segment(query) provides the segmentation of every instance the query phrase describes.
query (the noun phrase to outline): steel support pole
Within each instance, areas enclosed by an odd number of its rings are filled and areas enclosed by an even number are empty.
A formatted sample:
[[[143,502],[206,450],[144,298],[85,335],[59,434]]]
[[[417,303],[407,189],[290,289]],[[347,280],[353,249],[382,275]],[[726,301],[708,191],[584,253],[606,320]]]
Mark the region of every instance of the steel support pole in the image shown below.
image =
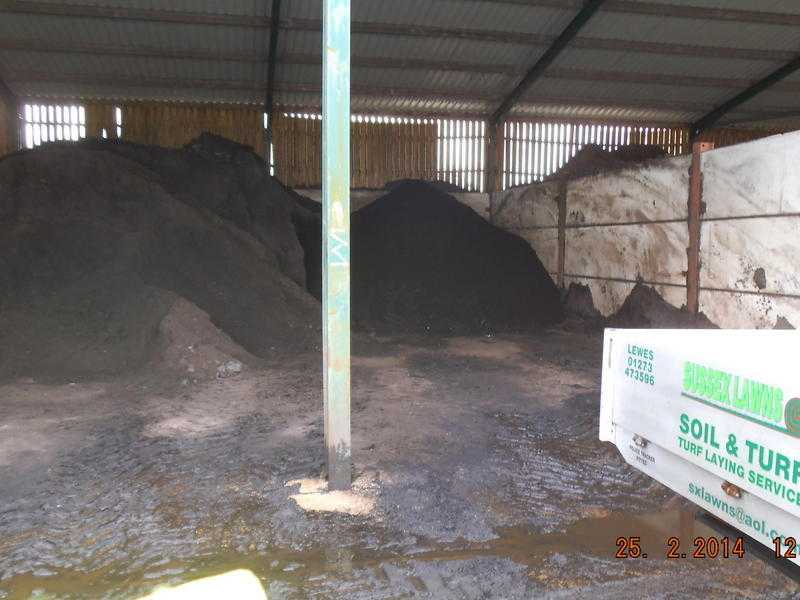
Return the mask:
[[[278,40],[280,28],[281,0],[273,0],[270,16],[271,21],[270,34],[270,40],[268,53],[267,76],[267,90],[265,100],[265,112],[267,116],[267,123],[265,149],[265,156],[268,170],[272,163],[272,155],[271,151],[273,143],[274,131],[274,107],[275,75],[277,62]]]
[[[329,489],[349,489],[351,484],[350,381],[350,38],[351,0],[323,0],[323,147],[323,367],[324,421]]]

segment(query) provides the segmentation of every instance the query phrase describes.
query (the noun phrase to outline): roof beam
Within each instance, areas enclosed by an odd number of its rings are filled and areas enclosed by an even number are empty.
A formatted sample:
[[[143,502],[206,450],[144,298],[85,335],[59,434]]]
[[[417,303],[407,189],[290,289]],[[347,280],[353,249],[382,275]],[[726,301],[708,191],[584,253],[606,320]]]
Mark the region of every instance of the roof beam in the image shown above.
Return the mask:
[[[208,25],[220,25],[269,28],[269,18],[245,15],[219,14],[153,9],[97,6],[23,0],[13,0],[3,4],[2,12],[36,14],[56,16],[77,16],[89,18],[105,18],[156,21]],[[645,2],[638,0],[607,0],[604,10],[611,13],[633,14],[715,21],[765,24],[792,27],[800,26],[800,14],[741,9],[678,5],[669,3]],[[547,7],[564,10],[573,10],[583,8],[584,0],[471,0],[483,2],[530,7]]]
[[[245,92],[261,94],[266,91],[266,85],[248,81],[225,79],[178,79],[166,76],[150,77],[131,77],[115,74],[69,74],[46,72],[25,72],[11,73],[9,80],[21,83],[32,83],[41,82],[72,85],[105,85],[121,88],[131,88],[198,89]],[[491,102],[499,99],[498,95],[474,93],[468,90],[457,90],[429,88],[382,87],[359,85],[352,85],[353,94],[390,98],[398,96],[416,96],[427,99]],[[275,92],[320,94],[322,90],[321,84],[289,83],[275,82]]]
[[[775,128],[784,128],[782,123],[775,124],[771,122],[777,121],[781,122],[786,121],[795,121],[800,118],[800,110],[795,108],[791,110],[776,111],[778,112],[771,111],[767,113],[760,112],[758,117],[744,118],[729,121],[724,125],[727,127],[732,127],[753,128],[759,126],[765,126]]]
[[[720,78],[664,73],[652,73],[625,71],[613,71],[589,69],[553,68],[542,73],[542,79],[558,79],[576,81],[592,81],[666,85],[672,87],[690,87],[732,89],[739,89],[752,83],[750,79]],[[352,63],[354,67],[389,69],[439,71],[447,71],[518,76],[522,74],[522,68],[515,65],[424,60],[382,57],[354,57]],[[319,65],[321,60],[318,55],[298,54],[287,54],[282,57],[282,63],[289,64]],[[788,93],[800,93],[800,82],[787,82],[780,86],[780,91]]]
[[[654,2],[643,2],[639,0],[607,0],[604,11],[611,13],[649,15],[654,16],[702,20],[765,24],[793,27],[800,26],[800,14],[728,8],[718,8]],[[583,4],[582,0],[469,0],[474,2],[560,9],[567,10],[581,8]]]
[[[117,89],[130,88],[197,89],[244,92],[261,95],[266,89],[265,84],[255,84],[251,81],[242,81],[222,79],[176,79],[172,77],[151,77],[139,78],[126,76],[122,74],[101,74],[93,75],[22,71],[9,74],[8,80],[21,84],[41,82],[72,85],[107,85]],[[387,86],[359,85],[352,85],[353,96],[377,98],[415,97],[428,101],[460,101],[478,103],[495,103],[502,99],[498,94],[477,93],[471,90],[458,90],[435,88],[415,88]],[[708,109],[708,105],[692,102],[652,101],[634,102],[612,102],[606,99],[592,99],[573,97],[552,97],[548,96],[525,102],[532,105],[539,105],[634,108],[644,111],[701,112]],[[286,83],[276,82],[276,92],[318,95],[321,91],[320,83]],[[773,106],[772,110],[782,110]]]
[[[66,44],[29,40],[0,40],[0,50],[63,54],[97,54],[137,58],[254,63],[265,63],[268,59],[256,52],[244,52],[222,53],[199,49],[181,49],[114,45],[90,43],[72,43]],[[661,84],[673,87],[693,87],[729,89],[740,89],[754,83],[748,79],[707,77],[666,73],[652,73],[564,68],[551,68],[543,74],[542,78],[578,81],[596,81],[647,84]],[[520,76],[524,74],[524,68],[514,64],[490,63],[385,57],[363,57],[353,56],[352,67],[369,68],[452,72],[458,72],[493,75]],[[277,62],[287,65],[321,65],[321,58],[318,54],[287,53],[278,55]],[[787,93],[800,93],[800,82],[784,82],[775,90]]]
[[[222,53],[200,49],[181,49],[71,42],[67,44],[30,40],[7,40],[0,40],[0,50],[63,54],[97,54],[137,58],[231,62],[262,64],[268,60],[257,52],[234,52]],[[753,83],[750,79],[721,78],[663,73],[652,73],[564,68],[551,68],[543,74],[542,78],[578,81],[596,81],[647,84],[661,84],[673,87],[693,87],[729,89],[741,89]],[[353,56],[352,67],[368,68],[457,72],[493,75],[520,76],[524,75],[524,68],[514,64],[484,63],[389,57],[363,57]],[[288,65],[321,65],[321,58],[318,54],[287,53],[278,55],[277,62]],[[776,90],[787,93],[800,93],[800,82],[782,82]]]
[[[725,115],[800,69],[800,55],[794,59],[722,104],[693,123],[690,128],[691,135],[696,136],[715,124]]]
[[[592,81],[664,85],[672,87],[690,87],[732,89],[739,89],[752,83],[751,79],[726,78],[710,77],[664,73],[656,73],[621,71],[612,71],[588,69],[554,68],[547,71],[542,77],[552,79],[562,79],[576,81]],[[786,82],[781,85],[780,91],[790,93],[800,93],[800,82]]]
[[[181,49],[85,43],[74,43],[64,44],[31,40],[0,40],[0,50],[63,54],[95,54],[139,58],[255,63],[264,63],[268,59],[256,52],[248,52],[222,53],[199,49]],[[354,57],[352,61],[353,66],[368,68],[417,69],[421,70],[454,71],[477,73],[513,75],[521,75],[524,68],[509,64],[481,63],[419,59],[379,57]],[[322,60],[319,54],[286,53],[278,55],[277,61],[284,64],[321,65]]]
[[[604,50],[618,52],[630,52],[659,55],[684,56],[695,58],[716,58],[728,60],[742,60],[771,62],[787,60],[794,56],[794,52],[778,50],[768,50],[752,48],[740,48],[717,46],[638,41],[600,38],[578,37],[573,40],[572,47],[577,49],[596,50]]]
[[[144,8],[116,7],[70,4],[24,0],[13,0],[3,3],[0,13],[25,14],[48,16],[106,19],[156,22],[193,25],[215,25],[219,26],[269,28],[270,18],[245,15],[219,14]]]
[[[567,46],[603,4],[605,0],[587,0],[583,7],[551,45],[538,60],[506,98],[502,101],[491,117],[489,125],[496,125],[504,118],[517,101],[544,72]]]
[[[0,50],[63,54],[94,54],[138,58],[254,63],[265,63],[267,58],[257,52],[219,52],[200,49],[186,49],[145,46],[126,46],[80,42],[59,43],[45,40],[0,39]],[[750,84],[751,80],[730,78],[713,78],[665,73],[650,73],[561,68],[547,70],[543,77],[550,78],[578,80],[617,81],[633,83],[662,83],[673,86],[734,88],[739,89]],[[399,57],[363,57],[353,56],[352,63],[353,67],[444,71],[521,76],[524,72],[524,67],[512,64],[430,60]],[[321,65],[321,57],[316,54],[289,53],[278,56],[278,62],[285,64]],[[783,83],[781,90],[800,91],[800,84]],[[573,46],[582,46],[580,38],[575,38]],[[697,55],[696,48],[689,48],[688,54]],[[795,56],[787,52],[784,61]]]
[[[694,19],[707,21],[767,24],[794,27],[800,26],[800,14],[796,14],[727,8],[717,8],[676,4],[643,2],[636,0],[609,0],[607,9],[611,12],[657,16],[664,17]]]
[[[218,52],[201,49],[185,49],[149,46],[126,46],[115,44],[101,44],[90,42],[77,42],[61,43],[43,40],[0,39],[0,50],[63,54],[98,54],[121,57],[211,61],[253,63],[266,63],[266,57],[256,52]]]
[[[161,58],[165,59],[252,63],[266,62],[266,57],[258,52],[216,52],[212,50],[197,49],[166,48],[151,46],[121,46],[117,44],[99,44],[91,42],[74,42],[64,43],[42,40],[0,39],[0,50],[63,54],[101,54],[111,56],[127,56],[135,58]],[[353,56],[353,66],[404,69],[418,69],[434,71],[456,71],[519,76],[523,74],[524,67],[511,64],[481,63],[458,61],[442,61],[401,57]],[[720,52],[733,49],[686,46],[670,46],[667,50],[659,43],[653,49],[649,43],[631,43],[620,40],[602,40],[602,44],[591,43],[587,45],[583,38],[575,38],[572,45],[577,48],[596,48],[635,52],[639,51],[661,53],[666,51],[694,56],[704,56],[708,50],[713,56],[739,59],[739,55]],[[648,83],[648,77],[663,78],[665,83],[672,85],[701,85],[705,87],[735,87],[740,90],[750,80],[695,77],[682,75],[615,72],[621,77],[631,77],[625,80],[634,83]],[[287,64],[321,64],[322,59],[318,55],[292,53],[279,56],[279,62]],[[544,76],[565,79],[581,79],[580,73],[609,73],[605,71],[574,69],[549,69]],[[791,60],[795,55],[790,52],[776,52],[766,56],[759,54],[755,56],[763,60]],[[576,77],[569,76],[571,71]]]

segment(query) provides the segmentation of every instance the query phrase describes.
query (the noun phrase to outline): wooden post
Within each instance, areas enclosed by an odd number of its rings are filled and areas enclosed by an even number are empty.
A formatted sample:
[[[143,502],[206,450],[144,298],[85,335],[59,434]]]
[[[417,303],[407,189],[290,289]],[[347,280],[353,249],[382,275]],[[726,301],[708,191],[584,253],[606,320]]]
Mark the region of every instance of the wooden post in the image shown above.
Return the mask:
[[[557,259],[557,284],[559,288],[563,290],[565,283],[564,279],[565,269],[566,230],[567,202],[567,179],[562,179],[559,186],[559,191],[557,200],[558,206],[558,236]]]
[[[486,136],[485,135],[486,145],[485,153],[486,159],[484,177],[484,192],[491,193],[498,191],[496,184],[497,156],[497,128],[490,123],[487,123]]]
[[[329,490],[348,490],[351,486],[350,373],[350,91],[350,52],[351,6],[350,0],[324,0],[323,21],[323,100],[322,104],[323,220],[323,372],[324,422]]]
[[[485,191],[489,193],[503,191],[502,183],[504,152],[504,146],[503,123],[495,124],[487,121],[487,132],[486,139],[487,143],[486,152]]]
[[[688,221],[689,243],[687,250],[687,267],[686,276],[687,298],[686,305],[689,312],[696,315],[699,311],[700,260],[701,218],[703,212],[702,199],[702,189],[703,185],[701,156],[703,152],[713,149],[713,143],[705,142],[694,142],[692,148],[692,158],[690,174],[690,184],[688,206]]]
[[[22,108],[17,97],[0,77],[0,102],[6,105],[6,119],[5,128],[7,131],[8,139],[0,145],[0,156],[13,152],[21,148],[21,142],[24,138],[21,131],[22,127],[20,116]]]

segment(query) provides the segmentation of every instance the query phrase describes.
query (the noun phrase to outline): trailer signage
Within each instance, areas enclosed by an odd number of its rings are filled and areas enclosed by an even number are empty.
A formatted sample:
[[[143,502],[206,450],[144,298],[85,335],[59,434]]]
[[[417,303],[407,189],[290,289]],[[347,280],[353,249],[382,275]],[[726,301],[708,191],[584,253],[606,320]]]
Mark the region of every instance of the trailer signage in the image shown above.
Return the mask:
[[[783,391],[780,387],[772,386],[709,367],[704,366],[688,361],[684,363],[683,388],[683,395],[701,402],[710,402],[714,406],[727,408],[771,426],[782,422],[784,413],[783,406]]]
[[[772,549],[775,538],[800,537],[800,401],[797,397],[798,381],[792,359],[800,348],[800,333],[783,331],[609,330],[605,334],[602,388],[600,438],[615,444],[626,461]]]

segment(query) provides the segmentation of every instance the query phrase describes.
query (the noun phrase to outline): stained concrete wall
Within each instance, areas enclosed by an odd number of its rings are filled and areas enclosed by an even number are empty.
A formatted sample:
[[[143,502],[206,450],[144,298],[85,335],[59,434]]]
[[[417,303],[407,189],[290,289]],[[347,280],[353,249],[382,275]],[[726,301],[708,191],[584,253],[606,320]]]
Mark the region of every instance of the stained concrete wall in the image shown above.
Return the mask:
[[[714,321],[729,327],[773,327],[778,317],[783,317],[796,327],[800,325],[800,270],[797,263],[800,258],[800,132],[793,132],[739,145],[718,149],[703,155],[704,192],[702,196],[708,207],[703,219],[701,243],[701,277],[700,308]],[[764,279],[757,282],[756,271],[763,269]]]
[[[800,255],[800,168],[800,133],[789,133],[707,152],[703,156],[703,199],[707,207],[702,222],[700,307],[711,320],[723,327],[774,327],[779,315],[800,326],[800,273],[794,263]],[[620,171],[573,180],[566,183],[565,284],[575,281],[589,285],[596,305],[605,316],[618,310],[638,278],[653,286],[667,301],[679,307],[686,303],[685,277],[688,240],[687,215],[690,157],[686,156],[650,162]],[[496,224],[528,239],[554,277],[557,270],[557,213],[558,183],[543,183],[513,189],[491,195],[491,218]],[[758,269],[764,269],[766,283],[755,276]]]
[[[651,284],[665,297],[679,305],[685,302],[686,246],[689,242],[686,225],[689,157],[678,157],[649,162],[646,167],[638,167],[572,180],[566,183],[565,283],[578,282],[590,287],[597,309],[606,316],[618,310],[639,277]],[[558,201],[560,182],[548,182],[508,190],[492,195],[491,216],[494,223],[516,233],[529,241],[553,276],[557,273]]]
[[[557,203],[560,187],[559,182],[549,182],[536,185],[524,186],[509,189],[502,193],[492,195],[490,211],[492,221],[498,226],[513,232],[529,241],[547,270],[552,273],[556,272],[557,266],[558,214]]]

